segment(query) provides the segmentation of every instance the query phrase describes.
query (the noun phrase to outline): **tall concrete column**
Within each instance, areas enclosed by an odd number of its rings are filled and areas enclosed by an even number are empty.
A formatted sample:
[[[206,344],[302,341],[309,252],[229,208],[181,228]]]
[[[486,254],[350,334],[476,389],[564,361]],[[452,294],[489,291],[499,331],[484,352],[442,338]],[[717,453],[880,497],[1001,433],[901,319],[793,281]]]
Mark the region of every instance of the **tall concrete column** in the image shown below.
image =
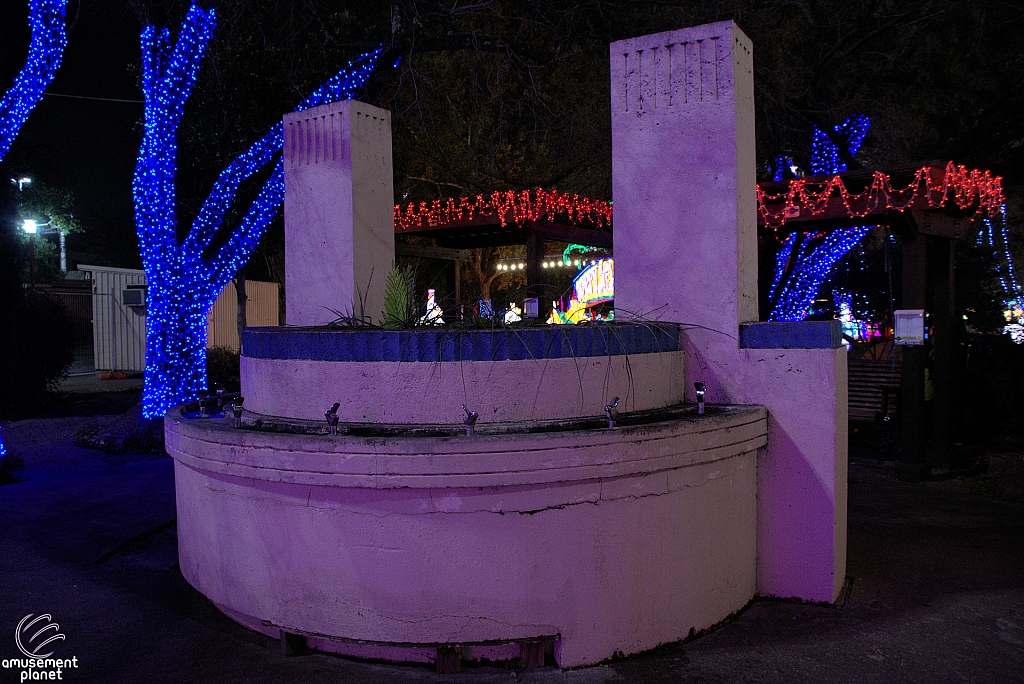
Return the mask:
[[[284,115],[285,200],[284,204],[286,321],[290,325],[308,326],[325,324],[338,317],[333,311],[377,321],[383,309],[384,284],[394,258],[394,203],[390,112],[357,101],[344,101]]]
[[[728,21],[618,41],[610,46],[611,69],[614,221],[616,272],[615,310],[619,320],[635,317],[680,322],[688,358],[686,386],[692,400],[694,381],[704,382],[711,403],[761,404],[769,409],[769,439],[758,460],[758,538],[756,590],[759,594],[833,602],[845,580],[847,432],[846,360],[838,325],[829,322],[788,324],[758,323],[756,195],[752,43],[733,22]]]
[[[729,21],[617,41],[611,45],[613,184],[616,277],[615,308],[618,315],[634,314],[699,325],[736,337],[740,322],[757,321],[757,277],[755,144],[751,42],[733,22]]]

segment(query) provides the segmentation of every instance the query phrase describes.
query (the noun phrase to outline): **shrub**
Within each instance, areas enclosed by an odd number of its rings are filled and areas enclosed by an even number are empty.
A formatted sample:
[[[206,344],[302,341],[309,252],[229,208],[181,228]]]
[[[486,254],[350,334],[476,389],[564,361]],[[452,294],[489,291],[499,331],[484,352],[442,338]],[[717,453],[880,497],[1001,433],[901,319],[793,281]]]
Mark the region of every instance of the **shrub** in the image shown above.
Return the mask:
[[[208,386],[211,391],[218,385],[222,385],[227,392],[235,392],[240,390],[240,354],[227,347],[217,346],[208,349],[206,363]]]
[[[73,327],[74,323],[69,311],[62,303],[40,293],[27,291],[19,306],[16,315],[17,366],[15,370],[17,381],[16,387],[18,396],[10,398],[12,402],[23,405],[38,401],[47,391],[54,390],[59,382],[66,377],[74,358]]]
[[[385,282],[384,309],[382,313],[382,326],[386,329],[400,329],[412,327],[416,319],[415,290],[415,272],[411,266],[400,267],[394,262]]]

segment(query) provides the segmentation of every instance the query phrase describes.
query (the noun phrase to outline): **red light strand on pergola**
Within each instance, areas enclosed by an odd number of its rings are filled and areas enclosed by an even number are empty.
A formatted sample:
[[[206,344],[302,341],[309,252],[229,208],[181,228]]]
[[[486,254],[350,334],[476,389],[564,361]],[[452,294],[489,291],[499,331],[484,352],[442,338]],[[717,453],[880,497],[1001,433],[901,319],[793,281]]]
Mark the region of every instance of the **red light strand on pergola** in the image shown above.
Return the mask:
[[[898,189],[893,187],[889,175],[880,171],[874,171],[871,184],[860,193],[852,193],[847,190],[840,175],[835,175],[826,181],[817,181],[801,178],[791,180],[786,192],[773,195],[765,192],[759,185],[757,190],[758,208],[766,226],[776,229],[784,225],[788,218],[799,216],[805,210],[816,216],[824,213],[833,197],[840,197],[849,216],[860,218],[880,209],[905,211],[920,198],[926,198],[928,207],[935,208],[954,202],[959,209],[966,209],[976,205],[978,213],[984,213],[991,217],[997,215],[1005,200],[1000,176],[992,176],[990,172],[958,166],[951,161],[946,164],[942,182],[933,181],[930,165],[916,171],[914,179],[906,188]],[[769,210],[768,204],[776,205],[784,201],[782,209],[778,211]]]
[[[606,202],[555,191],[549,191],[539,188],[534,190],[493,192],[489,195],[479,195],[472,199],[465,197],[408,204],[404,210],[400,204],[394,207],[394,221],[397,229],[405,231],[415,228],[443,226],[456,221],[472,221],[479,218],[497,216],[503,228],[509,220],[516,224],[538,220],[542,217],[566,216],[572,222],[587,222],[599,228],[610,227],[612,218],[612,206]]]
[[[859,193],[850,193],[839,174],[824,181],[801,178],[792,179],[784,193],[770,194],[757,186],[758,210],[766,226],[777,229],[789,219],[808,211],[814,216],[824,214],[833,198],[840,197],[849,217],[860,218],[880,209],[904,212],[922,197],[930,209],[953,203],[961,210],[976,206],[978,211],[991,217],[997,215],[1005,201],[1001,177],[950,162],[946,164],[941,181],[933,181],[931,165],[916,170],[913,181],[904,188],[894,188],[889,175],[879,170],[873,173],[871,184]],[[611,227],[613,210],[611,203],[539,188],[525,191],[501,191],[473,198],[463,197],[394,207],[394,222],[398,230],[441,226],[460,221],[469,221],[497,216],[502,227],[510,221],[519,224],[547,217],[564,216],[572,222],[587,222],[599,228]],[[774,211],[768,206],[782,203],[782,209]]]

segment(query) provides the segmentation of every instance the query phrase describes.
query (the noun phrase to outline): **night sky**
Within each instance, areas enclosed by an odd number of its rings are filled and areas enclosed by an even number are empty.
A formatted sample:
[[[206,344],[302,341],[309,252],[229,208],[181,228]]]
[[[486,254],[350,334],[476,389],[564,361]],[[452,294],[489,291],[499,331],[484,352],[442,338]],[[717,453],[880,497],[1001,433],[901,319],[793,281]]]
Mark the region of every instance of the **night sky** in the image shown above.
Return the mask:
[[[129,267],[140,267],[132,217],[131,180],[140,138],[141,104],[60,97],[55,94],[142,101],[135,77],[139,59],[138,37],[139,25],[134,13],[112,10],[86,0],[80,3],[71,0],[68,9],[68,45],[61,65],[45,96],[33,110],[6,158],[12,170],[73,191],[76,201],[76,214],[86,228],[86,234],[69,236],[70,261]],[[0,5],[0,86],[6,91],[25,62],[30,33],[27,22],[27,2],[4,0]]]

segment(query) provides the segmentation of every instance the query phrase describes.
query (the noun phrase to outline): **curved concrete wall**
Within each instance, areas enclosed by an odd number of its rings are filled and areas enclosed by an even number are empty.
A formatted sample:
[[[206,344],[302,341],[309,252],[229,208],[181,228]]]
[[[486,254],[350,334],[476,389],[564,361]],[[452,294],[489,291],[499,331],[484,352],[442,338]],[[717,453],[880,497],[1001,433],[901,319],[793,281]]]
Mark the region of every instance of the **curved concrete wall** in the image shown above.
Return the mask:
[[[425,327],[407,331],[329,328],[250,328],[245,331],[241,364],[241,384],[246,409],[260,414],[308,420],[321,420],[325,411],[338,401],[341,422],[457,424],[464,419],[463,404],[479,414],[479,423],[563,419],[603,415],[603,406],[618,395],[621,412],[661,408],[682,402],[684,394],[684,355],[679,349],[679,329],[675,324],[623,324],[453,330]]]
[[[756,540],[756,450],[765,444],[766,414],[761,407],[727,407],[713,415],[684,417],[648,425],[599,430],[441,438],[362,438],[280,434],[232,429],[226,419],[189,420],[174,412],[166,418],[166,447],[175,460],[180,565],[186,580],[240,622],[343,640],[357,640],[386,654],[388,645],[469,644],[557,636],[556,656],[562,668],[598,662],[618,653],[636,653],[713,625],[748,602],[755,592]]]
[[[459,424],[464,419],[463,404],[480,415],[479,423],[579,418],[604,415],[603,407],[615,396],[621,397],[620,411],[646,410],[681,403],[684,395],[684,353],[679,351],[638,355],[505,361],[417,362],[359,362],[241,358],[241,384],[246,409],[260,414],[319,421],[334,402],[341,402],[338,412],[341,422]]]

